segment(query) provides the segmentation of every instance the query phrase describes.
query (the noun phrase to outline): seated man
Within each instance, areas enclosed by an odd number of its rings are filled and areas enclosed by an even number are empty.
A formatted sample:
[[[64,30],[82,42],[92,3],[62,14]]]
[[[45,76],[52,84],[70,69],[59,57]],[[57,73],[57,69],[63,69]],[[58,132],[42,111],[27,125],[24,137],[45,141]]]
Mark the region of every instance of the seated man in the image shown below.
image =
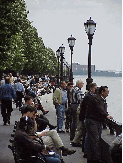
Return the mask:
[[[51,149],[47,146],[44,146],[43,143],[41,143],[34,141],[36,142],[32,141],[35,140],[30,136],[29,136],[31,128],[32,128],[34,122],[33,122],[30,117],[29,119],[26,115],[26,117],[22,117],[20,120],[19,125],[19,129],[16,131],[14,139],[15,145],[19,155],[20,155],[20,158],[25,160],[26,162],[30,162],[31,160],[30,156],[37,156],[42,157],[40,153],[41,152],[46,154],[47,152],[47,155],[45,155],[47,162],[50,163],[54,162],[55,163],[61,163],[61,161],[59,155],[55,153],[53,155],[49,155],[48,153],[50,150]],[[37,163],[41,163],[39,159],[35,162]]]
[[[37,115],[36,121],[38,125],[37,126],[38,131],[40,131],[44,130],[47,126],[48,125],[50,129],[54,129],[58,126],[53,126],[53,125],[49,123],[49,121],[44,115],[40,114],[41,115]],[[34,106],[33,99],[31,96],[27,95],[25,97],[25,104],[20,108],[21,114],[22,112],[22,116],[25,112],[25,110],[26,106],[30,105],[28,106]],[[38,100],[35,99],[35,106],[37,109],[38,111],[39,105],[39,104]]]
[[[56,153],[60,154],[61,149],[62,151],[62,155],[65,156],[73,154],[77,151],[75,150],[70,150],[67,148],[65,148],[63,144],[61,139],[56,131],[57,130],[52,130],[48,131],[44,131],[40,134],[37,135],[40,137],[42,137],[43,141],[44,144],[49,146],[52,147],[53,147],[53,149]],[[32,125],[32,130],[30,130],[30,134],[33,135],[35,135],[35,133],[37,130],[37,124],[35,120],[36,116],[36,112],[37,112],[36,108],[29,106],[28,105],[25,109],[25,114],[24,112],[23,117],[27,117],[25,116],[32,118],[32,119],[34,123],[33,127]]]

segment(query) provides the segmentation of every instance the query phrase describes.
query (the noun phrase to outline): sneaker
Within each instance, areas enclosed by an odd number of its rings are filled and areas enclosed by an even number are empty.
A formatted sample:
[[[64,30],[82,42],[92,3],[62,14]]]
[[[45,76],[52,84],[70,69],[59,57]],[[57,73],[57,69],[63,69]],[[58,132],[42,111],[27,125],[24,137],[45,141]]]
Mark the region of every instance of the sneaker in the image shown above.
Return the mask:
[[[74,147],[81,147],[81,145],[82,144],[78,143],[71,142],[70,144]]]
[[[8,120],[8,124],[10,125],[10,120]]]
[[[65,133],[65,131],[61,130],[56,131],[59,133]]]
[[[65,156],[73,154],[77,151],[75,150],[70,150],[67,148],[63,147],[62,150],[62,156]]]
[[[43,114],[44,115],[48,113],[50,111],[44,111]]]
[[[55,126],[50,124],[49,126],[50,130],[54,129],[58,126],[57,125]]]

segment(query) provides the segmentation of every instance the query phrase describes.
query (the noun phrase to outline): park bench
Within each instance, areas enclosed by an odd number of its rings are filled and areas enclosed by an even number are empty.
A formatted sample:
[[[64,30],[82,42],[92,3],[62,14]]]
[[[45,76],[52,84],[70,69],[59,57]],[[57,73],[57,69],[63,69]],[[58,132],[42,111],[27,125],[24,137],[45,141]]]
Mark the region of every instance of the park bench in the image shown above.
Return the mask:
[[[13,128],[13,133],[11,135],[12,138],[8,141],[12,144],[7,146],[9,147],[8,148],[12,150],[10,151],[12,151],[15,162],[16,163],[27,163],[27,160],[20,158],[20,155],[17,148],[16,144],[14,140],[14,136],[18,125],[18,123],[19,122],[15,121],[14,130]],[[34,163],[37,161],[35,160],[40,160],[40,162],[45,163],[47,163],[45,156],[41,153],[41,155],[42,157],[35,156],[31,156],[28,158],[30,162],[30,163]]]

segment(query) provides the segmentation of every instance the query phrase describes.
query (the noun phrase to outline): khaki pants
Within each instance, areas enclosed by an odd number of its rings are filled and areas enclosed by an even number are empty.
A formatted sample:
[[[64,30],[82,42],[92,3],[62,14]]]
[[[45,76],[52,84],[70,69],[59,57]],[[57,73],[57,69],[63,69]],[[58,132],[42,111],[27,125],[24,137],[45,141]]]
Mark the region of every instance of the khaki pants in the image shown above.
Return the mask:
[[[77,109],[77,127],[74,139],[73,140],[74,143],[80,143],[80,140],[83,136],[83,128],[84,126],[82,121],[79,121],[80,108],[80,104],[79,107]]]
[[[46,136],[42,136],[42,139],[44,143],[44,145],[49,145],[47,146],[53,147],[53,151],[60,155],[61,151],[61,150],[58,149],[63,146],[64,146],[61,139],[58,134],[56,130],[51,130],[47,132]]]

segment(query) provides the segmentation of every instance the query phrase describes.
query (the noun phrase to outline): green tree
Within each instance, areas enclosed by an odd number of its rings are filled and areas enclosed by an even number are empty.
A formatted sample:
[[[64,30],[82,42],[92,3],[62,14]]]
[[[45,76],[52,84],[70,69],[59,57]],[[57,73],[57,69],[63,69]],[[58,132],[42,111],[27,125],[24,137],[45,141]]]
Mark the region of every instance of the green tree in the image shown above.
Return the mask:
[[[18,51],[16,48],[16,47],[19,42],[18,43],[15,43],[15,42],[14,39],[17,40],[18,35],[20,39],[20,33],[23,27],[23,26],[27,21],[27,14],[25,6],[25,2],[20,0],[1,0],[0,3],[0,38],[0,59],[1,61],[0,70],[4,70],[11,67],[10,64],[11,66],[10,60],[12,61],[15,56],[15,52],[18,52]],[[20,52],[18,55],[20,56]],[[14,42],[13,44],[12,41],[14,41]],[[18,58],[17,56],[18,60],[20,57]],[[21,51],[21,46],[20,49]],[[12,54],[13,53],[14,51],[14,54]],[[11,57],[11,53],[12,55]]]

